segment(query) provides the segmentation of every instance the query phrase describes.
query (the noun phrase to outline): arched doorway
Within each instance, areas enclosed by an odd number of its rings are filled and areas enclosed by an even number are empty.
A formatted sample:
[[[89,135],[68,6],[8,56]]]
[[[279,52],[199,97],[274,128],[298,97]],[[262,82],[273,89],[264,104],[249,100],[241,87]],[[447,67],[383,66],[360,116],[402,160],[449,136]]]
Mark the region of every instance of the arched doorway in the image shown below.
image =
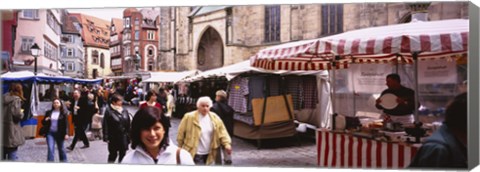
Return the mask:
[[[210,27],[203,33],[203,34],[200,40],[199,45],[197,51],[197,69],[204,71],[207,70],[216,68],[224,66],[223,65],[223,42],[221,37],[219,33],[214,29]]]

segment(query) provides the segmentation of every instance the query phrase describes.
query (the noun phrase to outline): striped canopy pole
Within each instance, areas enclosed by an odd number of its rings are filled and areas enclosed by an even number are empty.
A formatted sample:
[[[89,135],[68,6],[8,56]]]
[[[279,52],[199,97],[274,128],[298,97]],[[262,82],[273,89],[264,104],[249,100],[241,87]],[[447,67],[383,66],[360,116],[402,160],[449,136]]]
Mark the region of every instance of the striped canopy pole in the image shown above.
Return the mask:
[[[412,56],[414,61],[414,66],[415,84],[415,95],[414,108],[415,106],[414,112],[414,116],[415,124],[419,122],[420,122],[419,119],[418,111],[419,97],[418,80],[418,55],[421,53],[417,51],[418,52],[412,52]]]

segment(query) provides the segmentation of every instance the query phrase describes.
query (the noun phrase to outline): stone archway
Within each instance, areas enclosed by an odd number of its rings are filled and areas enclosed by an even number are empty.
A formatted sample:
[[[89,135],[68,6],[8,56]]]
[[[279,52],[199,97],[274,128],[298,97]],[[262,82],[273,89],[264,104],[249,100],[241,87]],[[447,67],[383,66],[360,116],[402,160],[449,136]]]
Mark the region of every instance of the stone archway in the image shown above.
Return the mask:
[[[219,33],[214,29],[210,27],[206,29],[201,38],[198,46],[197,53],[197,69],[204,71],[207,70],[216,68],[224,66],[223,65],[223,59],[224,54],[223,49],[223,42],[221,37]]]

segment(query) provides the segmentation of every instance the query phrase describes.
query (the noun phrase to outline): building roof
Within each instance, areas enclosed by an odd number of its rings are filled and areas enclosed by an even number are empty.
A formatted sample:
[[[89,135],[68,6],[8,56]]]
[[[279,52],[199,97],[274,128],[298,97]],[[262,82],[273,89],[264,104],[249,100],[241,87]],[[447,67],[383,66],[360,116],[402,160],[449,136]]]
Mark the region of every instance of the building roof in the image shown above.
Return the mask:
[[[96,17],[84,14],[78,13],[71,13],[70,16],[72,16],[76,18],[76,19],[80,21],[82,28],[82,38],[83,38],[85,42],[84,43],[85,46],[90,46],[102,48],[109,48],[110,34],[110,22]]]
[[[156,28],[157,18],[159,17],[160,13],[159,11],[152,9],[141,9],[140,12],[142,15],[142,27]]]
[[[152,9],[141,9],[140,12],[142,15],[144,19],[145,19],[145,18],[154,20],[159,16],[160,12],[156,10]]]
[[[80,31],[77,30],[73,23],[75,22],[79,23],[79,22],[75,17],[71,16],[66,16],[64,22],[62,26],[62,33],[72,34],[76,34],[80,35]]]
[[[115,24],[116,33],[119,35],[121,35],[121,31],[123,30],[123,20],[121,19],[116,18],[112,18],[112,22],[111,22],[114,26]]]
[[[202,15],[213,12],[225,9],[229,7],[232,7],[230,6],[201,6],[203,7],[198,7],[192,11],[189,15],[190,16],[197,16]]]
[[[138,10],[136,8],[132,7],[128,8],[127,8],[123,11],[126,12],[138,12]]]

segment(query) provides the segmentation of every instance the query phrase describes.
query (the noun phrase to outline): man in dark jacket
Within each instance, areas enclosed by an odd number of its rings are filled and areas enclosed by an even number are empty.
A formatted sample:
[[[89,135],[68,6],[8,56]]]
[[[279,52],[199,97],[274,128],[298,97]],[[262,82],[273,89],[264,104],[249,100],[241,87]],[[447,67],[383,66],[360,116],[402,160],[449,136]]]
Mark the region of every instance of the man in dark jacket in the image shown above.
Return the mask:
[[[109,163],[114,163],[118,156],[118,161],[120,164],[127,151],[130,143],[129,132],[130,134],[130,123],[131,121],[129,112],[123,106],[124,98],[118,94],[114,94],[111,98],[110,103],[107,107],[103,120],[102,124],[103,134],[103,141],[108,142],[108,153],[109,151],[108,160]]]
[[[409,167],[420,168],[451,168],[464,169],[468,168],[467,147],[467,93],[463,93],[459,95],[447,106],[445,120],[442,126],[430,137],[424,142],[412,161]]]
[[[233,108],[228,105],[227,102],[227,93],[223,90],[218,90],[216,93],[216,97],[215,99],[216,101],[211,108],[211,111],[217,114],[222,120],[228,133],[232,138],[233,134],[233,118],[234,112]],[[225,150],[224,151],[222,146],[222,148],[223,156],[225,164],[229,165],[232,163],[231,159],[231,155],[227,154]],[[217,158],[217,162],[220,163],[221,160]],[[216,156],[219,157],[221,156]]]
[[[88,148],[89,146],[89,142],[87,137],[85,133],[85,131],[87,128],[89,121],[91,121],[92,115],[89,114],[95,114],[95,108],[94,104],[89,104],[87,98],[82,96],[79,90],[75,90],[73,94],[73,98],[70,100],[70,104],[68,108],[72,115],[72,120],[74,124],[75,129],[75,135],[70,146],[66,148],[72,151],[75,147],[76,143],[80,138],[82,140],[84,145],[82,148]]]

